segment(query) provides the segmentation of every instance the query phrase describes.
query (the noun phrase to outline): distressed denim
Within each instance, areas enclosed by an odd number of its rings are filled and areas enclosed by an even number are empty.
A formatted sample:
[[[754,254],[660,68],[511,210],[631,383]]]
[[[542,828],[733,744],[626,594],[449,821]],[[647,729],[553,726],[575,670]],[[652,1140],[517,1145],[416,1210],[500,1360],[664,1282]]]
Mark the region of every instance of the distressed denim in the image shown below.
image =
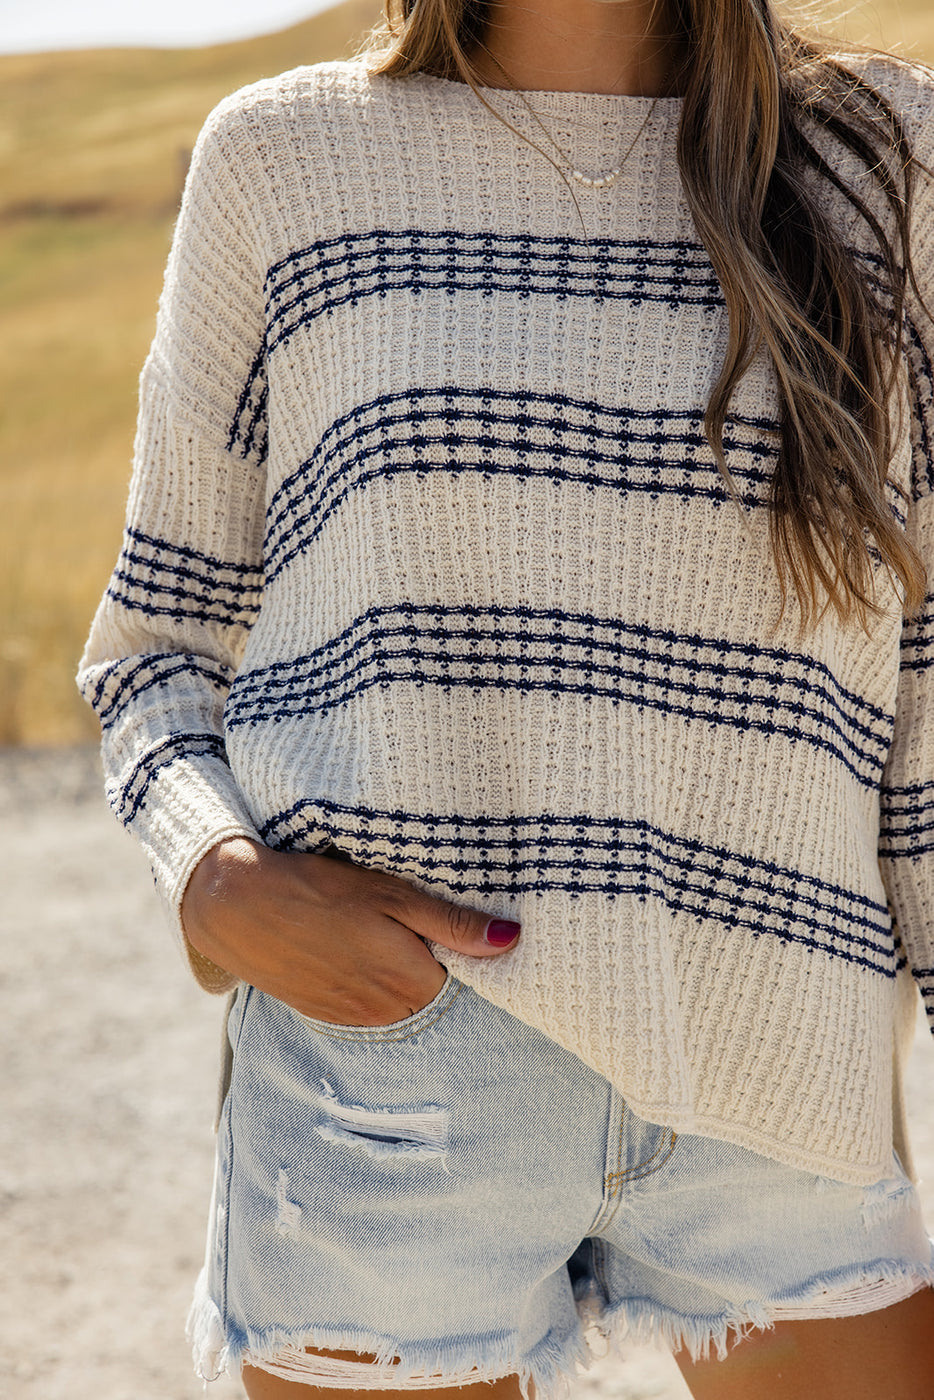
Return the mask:
[[[312,1020],[251,987],[241,987],[229,1020],[232,1072],[219,1123],[216,1177],[206,1256],[188,1323],[198,1372],[207,1379],[251,1364],[296,1381],[338,1388],[434,1388],[518,1373],[525,1394],[556,1395],[591,1356],[587,1334],[687,1347],[695,1357],[725,1351],[728,1335],[784,1317],[840,1316],[888,1306],[934,1280],[934,1261],[914,1189],[894,1158],[892,1176],[867,1189],[809,1175],[720,1140],[680,1134],[636,1117],[608,1082],[549,1039],[450,976],[436,997],[415,1015],[386,1027],[339,1026]],[[306,1347],[363,1352],[376,1359],[350,1362],[308,1353]]]

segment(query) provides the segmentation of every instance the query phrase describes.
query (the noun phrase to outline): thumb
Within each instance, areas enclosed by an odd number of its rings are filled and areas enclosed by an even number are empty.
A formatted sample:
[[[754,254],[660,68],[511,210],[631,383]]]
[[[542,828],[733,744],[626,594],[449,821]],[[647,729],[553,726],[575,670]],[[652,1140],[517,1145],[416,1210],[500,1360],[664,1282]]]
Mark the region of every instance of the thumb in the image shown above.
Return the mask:
[[[477,957],[496,955],[512,947],[520,935],[520,923],[491,916],[458,904],[438,899],[412,889],[412,901],[406,911],[405,920],[411,929],[422,937],[455,951]]]

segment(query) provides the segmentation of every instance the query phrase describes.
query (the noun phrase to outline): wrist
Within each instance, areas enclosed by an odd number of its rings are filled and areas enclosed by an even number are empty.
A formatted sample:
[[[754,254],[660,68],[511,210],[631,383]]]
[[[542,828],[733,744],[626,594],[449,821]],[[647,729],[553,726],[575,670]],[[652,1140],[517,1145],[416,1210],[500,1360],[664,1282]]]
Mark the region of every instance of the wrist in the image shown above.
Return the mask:
[[[246,878],[254,884],[265,863],[277,854],[258,842],[238,836],[223,839],[204,854],[191,873],[182,898],[180,911],[183,928],[190,942],[203,953],[208,950],[199,948],[199,932],[212,922],[211,915],[216,915],[218,909],[235,905],[242,899],[242,881]]]

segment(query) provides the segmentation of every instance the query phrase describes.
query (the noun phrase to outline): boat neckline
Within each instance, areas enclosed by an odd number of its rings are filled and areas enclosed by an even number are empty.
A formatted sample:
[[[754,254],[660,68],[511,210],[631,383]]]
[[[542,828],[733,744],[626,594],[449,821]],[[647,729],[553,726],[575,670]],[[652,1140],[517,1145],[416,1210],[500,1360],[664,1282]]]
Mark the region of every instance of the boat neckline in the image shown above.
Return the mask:
[[[552,105],[605,105],[610,108],[631,106],[643,111],[654,106],[661,111],[670,111],[680,108],[684,100],[682,95],[653,97],[641,94],[607,93],[587,91],[549,89],[524,89],[477,84],[477,91],[486,98],[513,100]],[[470,85],[459,79],[443,77],[422,70],[409,76],[474,96],[474,92]]]

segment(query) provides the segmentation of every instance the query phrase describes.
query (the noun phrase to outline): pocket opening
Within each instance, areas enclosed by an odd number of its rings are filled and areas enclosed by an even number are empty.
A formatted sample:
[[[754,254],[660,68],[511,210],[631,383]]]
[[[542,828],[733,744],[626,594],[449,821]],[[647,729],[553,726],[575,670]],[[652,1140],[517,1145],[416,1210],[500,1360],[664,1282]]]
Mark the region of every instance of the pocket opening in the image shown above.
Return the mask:
[[[406,1039],[418,1034],[441,1019],[450,1009],[466,986],[448,971],[444,981],[439,990],[429,1003],[409,1016],[390,1024],[371,1026],[348,1025],[324,1021],[296,1012],[296,1016],[310,1029],[319,1034],[342,1040],[380,1042]]]

